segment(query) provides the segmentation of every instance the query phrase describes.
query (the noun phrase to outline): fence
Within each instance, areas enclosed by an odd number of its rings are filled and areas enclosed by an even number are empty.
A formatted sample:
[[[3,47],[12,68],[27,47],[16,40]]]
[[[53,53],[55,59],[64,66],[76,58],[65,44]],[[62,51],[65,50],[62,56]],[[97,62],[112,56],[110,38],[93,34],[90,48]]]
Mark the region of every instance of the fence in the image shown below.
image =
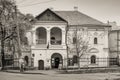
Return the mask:
[[[94,58],[80,58],[79,61],[80,65],[84,65],[82,66],[87,65],[92,65],[97,64],[99,68],[99,66],[107,65],[105,66],[119,65],[120,63],[120,59],[116,58],[98,58],[92,57]],[[77,58],[69,58],[68,61],[68,66],[74,66],[74,64],[78,64],[78,62]]]
[[[91,65],[94,65],[91,67],[103,67],[101,66],[106,67],[108,67],[114,65],[119,65],[120,63],[120,59],[116,58],[96,58],[92,57],[94,58],[81,58],[79,59],[80,67],[83,66],[81,67],[86,67],[87,65],[87,67]],[[18,67],[19,65],[19,61],[16,57],[16,59],[6,59],[5,62],[5,66],[8,67],[8,66],[11,67]],[[68,58],[68,66],[73,66],[78,65],[78,62],[77,58]],[[30,61],[32,61],[30,63],[31,65],[29,66],[33,67],[34,63],[34,61],[32,57]],[[63,61],[67,61],[65,58]]]
[[[19,67],[19,58],[13,58],[15,59],[11,58],[7,58],[6,60],[6,57],[4,63],[6,68],[11,68],[18,69]],[[33,58],[31,58],[29,62],[29,65],[26,67],[33,67],[34,62],[33,64]],[[0,59],[0,61],[1,61],[1,60]],[[1,65],[0,64],[0,66],[1,66]]]

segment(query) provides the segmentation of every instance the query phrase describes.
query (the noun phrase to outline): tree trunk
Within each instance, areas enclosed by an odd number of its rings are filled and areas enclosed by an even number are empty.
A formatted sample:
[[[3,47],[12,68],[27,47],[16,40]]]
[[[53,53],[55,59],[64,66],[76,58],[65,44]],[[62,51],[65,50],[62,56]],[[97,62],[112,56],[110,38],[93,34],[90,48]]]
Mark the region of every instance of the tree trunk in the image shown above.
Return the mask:
[[[80,59],[79,54],[77,59],[78,61],[78,69],[80,69]]]
[[[4,42],[5,41],[1,40],[1,50],[2,62],[2,70],[6,69],[5,68],[5,59],[4,46]]]

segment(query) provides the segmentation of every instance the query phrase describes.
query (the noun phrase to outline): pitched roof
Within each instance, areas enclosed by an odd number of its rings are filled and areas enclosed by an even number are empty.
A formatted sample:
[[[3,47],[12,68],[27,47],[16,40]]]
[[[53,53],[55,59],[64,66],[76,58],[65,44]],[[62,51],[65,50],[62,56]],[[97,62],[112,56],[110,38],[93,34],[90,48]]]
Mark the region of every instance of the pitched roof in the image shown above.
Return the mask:
[[[61,17],[67,21],[68,21],[68,25],[107,25],[93,18],[82,13],[78,11],[52,11],[54,12]]]
[[[42,18],[44,16],[44,17],[47,15],[45,15],[45,16],[43,15],[45,14],[48,13],[47,16],[49,14],[50,15],[51,13],[51,16],[55,16],[53,17],[58,19],[54,19],[49,17],[46,18],[50,18],[52,20],[56,20],[61,21],[59,20],[63,21],[68,22],[62,18],[62,17],[58,15],[53,11],[48,8],[49,9],[47,9],[43,12],[34,18],[38,19],[36,20],[40,20],[40,18]],[[49,19],[44,18],[44,21],[45,20],[49,21],[47,20]],[[43,20],[43,19],[42,19],[42,20]]]

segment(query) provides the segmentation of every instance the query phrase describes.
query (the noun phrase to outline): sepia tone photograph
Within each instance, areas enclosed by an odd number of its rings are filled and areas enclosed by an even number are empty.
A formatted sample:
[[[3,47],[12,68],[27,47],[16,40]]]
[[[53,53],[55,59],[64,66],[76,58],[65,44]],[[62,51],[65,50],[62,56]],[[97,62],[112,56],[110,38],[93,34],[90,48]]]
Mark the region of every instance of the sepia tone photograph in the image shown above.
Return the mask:
[[[0,80],[120,80],[120,8],[120,0],[0,0]]]

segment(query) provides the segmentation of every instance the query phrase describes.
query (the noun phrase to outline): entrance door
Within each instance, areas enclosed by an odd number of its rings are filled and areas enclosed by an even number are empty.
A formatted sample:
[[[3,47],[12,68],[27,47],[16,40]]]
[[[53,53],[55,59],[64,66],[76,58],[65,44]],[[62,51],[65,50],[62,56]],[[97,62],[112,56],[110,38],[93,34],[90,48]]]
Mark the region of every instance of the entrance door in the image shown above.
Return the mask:
[[[61,58],[57,57],[55,59],[55,66],[53,67],[58,68],[59,67],[60,59]]]
[[[38,69],[40,70],[44,70],[44,61],[43,60],[39,60],[38,63]]]
[[[51,57],[51,66],[54,70],[54,68],[58,68],[60,63],[61,65],[63,63],[62,58],[62,56],[58,53],[54,53]]]
[[[24,58],[26,62],[26,66],[28,66],[29,60],[28,56],[25,56]]]

